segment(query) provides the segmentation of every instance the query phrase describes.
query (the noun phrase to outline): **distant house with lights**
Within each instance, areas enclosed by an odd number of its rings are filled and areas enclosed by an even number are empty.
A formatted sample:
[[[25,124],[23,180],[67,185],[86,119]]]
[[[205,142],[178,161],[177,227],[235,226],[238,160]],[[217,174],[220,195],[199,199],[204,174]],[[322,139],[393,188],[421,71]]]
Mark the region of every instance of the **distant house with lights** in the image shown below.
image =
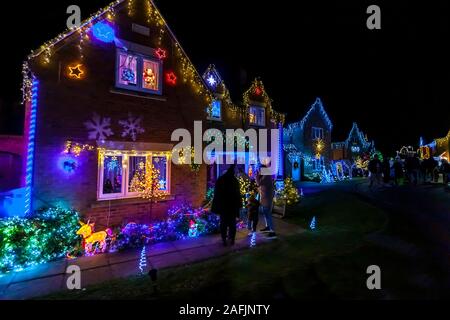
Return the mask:
[[[419,151],[422,158],[429,158],[430,156],[436,158],[450,160],[450,129],[446,136],[441,138],[434,139],[431,143],[427,144],[421,143]]]
[[[141,222],[150,219],[162,218],[170,207],[186,202],[198,207],[205,197],[207,171],[203,164],[197,171],[188,165],[174,165],[171,160],[174,144],[171,140],[172,131],[179,128],[187,129],[193,134],[194,121],[207,121],[208,115],[204,108],[212,102],[211,92],[152,1],[126,1],[118,0],[84,21],[79,29],[63,33],[30,54],[23,67],[24,81],[23,89],[26,108],[25,129],[26,158],[22,184],[25,200],[23,214],[39,208],[58,205],[79,210],[85,219],[95,221],[99,226],[117,225],[127,221]],[[153,215],[148,218],[148,201],[143,199],[132,189],[133,179],[150,164],[158,171],[158,192],[165,194],[153,207]]]
[[[245,164],[239,164],[237,167],[250,176],[252,176],[260,159],[251,151],[256,150],[256,146],[252,146],[245,132],[248,128],[263,129],[282,129],[285,116],[273,109],[272,102],[267,93],[261,80],[255,79],[250,87],[243,95],[242,102],[236,103],[232,101],[228,88],[214,65],[210,65],[204,73],[203,78],[210,90],[213,96],[213,100],[211,106],[208,110],[207,129],[218,129],[228,138],[226,134],[226,129],[242,129],[243,133],[235,135],[235,152],[233,152],[237,160]],[[214,164],[207,167],[207,175],[208,185],[212,186],[216,180],[227,167],[225,164]],[[277,146],[279,153],[279,159],[277,159],[276,168],[277,176],[283,177],[282,142],[280,137],[280,142]],[[221,157],[223,163],[227,154],[225,143],[224,145],[224,153],[211,155],[216,160]],[[269,145],[269,157],[271,155],[270,144],[270,134],[268,139]]]
[[[307,176],[317,173],[322,173],[324,169],[328,169],[331,159],[331,135],[333,126],[320,98],[317,98],[311,106],[306,114],[300,121],[289,124],[285,129],[284,134],[285,169],[286,175],[292,177],[294,181],[298,181]]]
[[[354,161],[358,157],[360,157],[364,154],[370,154],[374,149],[374,141],[368,141],[368,139],[364,132],[360,130],[356,122],[354,122],[346,140],[342,142],[334,142],[331,144],[332,156],[332,160],[337,161],[341,160],[345,160]]]

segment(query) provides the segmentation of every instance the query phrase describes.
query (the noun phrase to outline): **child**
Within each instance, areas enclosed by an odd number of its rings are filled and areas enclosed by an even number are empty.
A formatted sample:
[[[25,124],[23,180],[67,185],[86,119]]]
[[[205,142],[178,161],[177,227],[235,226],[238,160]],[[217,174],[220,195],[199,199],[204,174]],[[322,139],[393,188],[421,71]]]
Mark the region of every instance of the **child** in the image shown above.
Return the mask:
[[[259,216],[259,208],[260,204],[256,197],[257,193],[256,191],[251,191],[246,205],[248,212],[248,226],[252,228],[251,229],[249,235],[251,235],[255,233],[257,229],[257,227]]]

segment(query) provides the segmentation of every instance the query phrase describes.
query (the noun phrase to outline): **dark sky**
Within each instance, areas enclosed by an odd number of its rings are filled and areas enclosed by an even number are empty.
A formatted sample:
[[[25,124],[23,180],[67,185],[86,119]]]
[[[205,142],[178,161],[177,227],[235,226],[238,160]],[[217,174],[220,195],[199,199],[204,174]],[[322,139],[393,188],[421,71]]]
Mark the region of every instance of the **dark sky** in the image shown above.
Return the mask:
[[[424,1],[416,5],[408,1],[315,1],[198,0],[192,1],[156,0],[161,12],[200,72],[213,62],[218,68],[235,98],[239,99],[254,77],[261,76],[277,110],[288,113],[288,122],[300,119],[317,96],[321,97],[334,124],[333,140],[337,141],[345,139],[353,121],[357,122],[382,151],[393,152],[406,143],[416,145],[421,135],[427,140],[445,135],[450,127],[450,0]],[[3,79],[0,97],[3,101],[4,117],[11,114],[11,105],[20,99],[20,76],[21,62],[28,52],[64,30],[67,16],[65,12],[68,5],[79,4],[85,18],[111,1],[105,0],[73,1],[63,0],[57,1],[42,0],[24,3],[17,1],[10,2],[7,10],[2,10],[1,29],[2,43]],[[366,7],[371,4],[380,5],[382,12],[382,30],[371,31],[366,28]],[[12,131],[20,127],[8,121],[9,125],[2,129]]]

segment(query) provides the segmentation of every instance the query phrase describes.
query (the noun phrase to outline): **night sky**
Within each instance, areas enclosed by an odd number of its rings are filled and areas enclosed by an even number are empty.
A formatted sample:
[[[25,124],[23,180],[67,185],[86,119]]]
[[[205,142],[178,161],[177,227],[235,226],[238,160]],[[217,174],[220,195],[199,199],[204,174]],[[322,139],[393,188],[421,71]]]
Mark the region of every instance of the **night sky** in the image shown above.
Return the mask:
[[[255,76],[261,77],[276,109],[288,113],[288,122],[299,120],[317,96],[321,97],[334,126],[333,141],[343,141],[355,120],[382,151],[391,153],[406,144],[417,145],[420,135],[427,140],[445,135],[450,127],[450,1],[445,0],[412,4],[408,1],[353,1],[317,1],[196,0],[192,1],[156,0],[156,4],[201,74],[209,63],[215,63],[236,101],[240,98]],[[20,84],[21,63],[28,52],[65,30],[67,5],[77,4],[81,7],[83,19],[107,4],[109,0],[69,1],[63,0],[57,1],[42,0],[30,2],[12,1],[2,13],[0,24],[2,36],[2,84],[0,97],[2,106],[3,127],[0,132],[21,133]],[[382,30],[371,31],[366,28],[366,7],[371,4],[380,5],[382,12]]]

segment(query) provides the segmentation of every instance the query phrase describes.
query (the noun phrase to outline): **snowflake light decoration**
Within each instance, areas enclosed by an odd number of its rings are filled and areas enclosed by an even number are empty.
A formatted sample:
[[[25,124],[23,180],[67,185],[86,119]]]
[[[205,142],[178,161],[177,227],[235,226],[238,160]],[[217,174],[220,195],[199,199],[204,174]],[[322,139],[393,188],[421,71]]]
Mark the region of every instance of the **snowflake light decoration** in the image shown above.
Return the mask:
[[[119,121],[119,123],[123,128],[122,137],[126,137],[129,136],[134,141],[136,141],[137,135],[145,132],[145,131],[141,126],[142,117],[135,117],[131,114],[129,114],[128,119]]]
[[[207,81],[210,85],[211,87],[215,87],[217,83],[216,79],[211,75],[210,75],[207,80]]]
[[[89,133],[88,139],[93,140],[98,140],[103,141],[107,139],[107,137],[112,136],[113,132],[110,127],[111,123],[111,119],[109,118],[104,118],[100,117],[97,113],[94,113],[92,119],[84,123],[85,127],[88,129]]]

